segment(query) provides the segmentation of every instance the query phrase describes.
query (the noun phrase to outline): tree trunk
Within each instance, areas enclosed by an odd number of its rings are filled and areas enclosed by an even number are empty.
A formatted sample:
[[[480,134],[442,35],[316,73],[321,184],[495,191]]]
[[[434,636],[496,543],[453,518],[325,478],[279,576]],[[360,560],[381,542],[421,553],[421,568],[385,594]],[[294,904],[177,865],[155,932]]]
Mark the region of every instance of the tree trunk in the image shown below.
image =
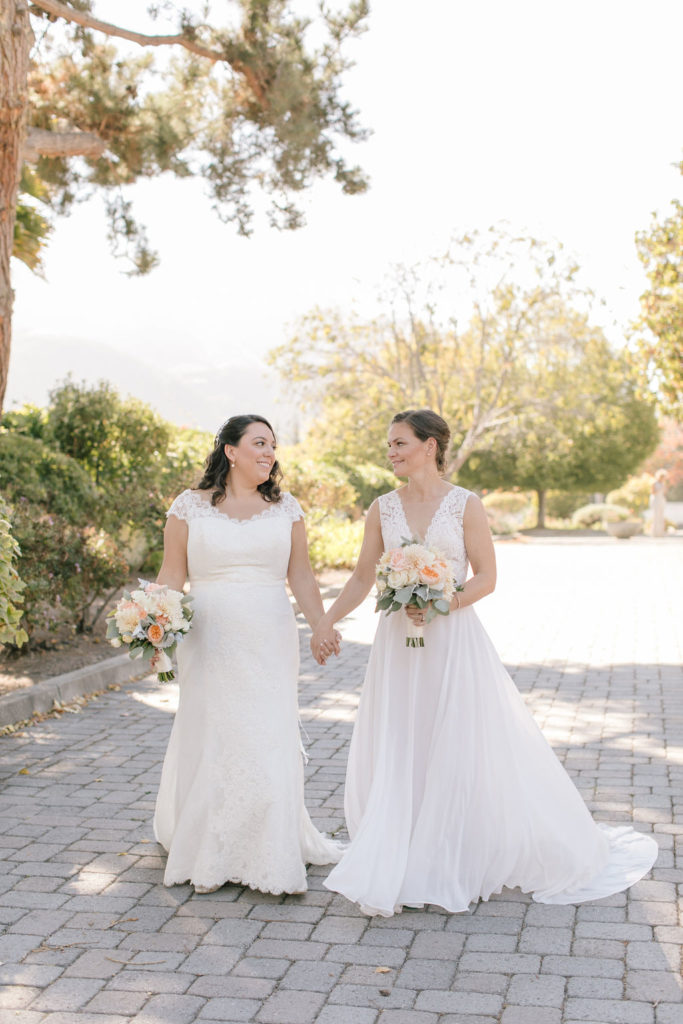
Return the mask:
[[[545,529],[545,507],[546,489],[537,489],[537,495],[538,507],[536,529]]]
[[[0,409],[1,413],[6,390],[10,355],[13,296],[10,273],[10,263],[13,246],[18,183],[21,165],[21,154],[24,140],[28,99],[27,81],[30,50],[33,40],[26,0],[0,0]]]

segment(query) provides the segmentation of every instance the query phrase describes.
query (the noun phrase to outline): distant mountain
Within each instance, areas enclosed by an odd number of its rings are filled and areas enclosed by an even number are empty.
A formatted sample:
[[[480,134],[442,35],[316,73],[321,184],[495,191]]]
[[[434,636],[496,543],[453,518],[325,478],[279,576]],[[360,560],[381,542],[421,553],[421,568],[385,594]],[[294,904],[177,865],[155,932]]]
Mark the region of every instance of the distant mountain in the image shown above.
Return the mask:
[[[77,381],[96,382],[102,379],[109,381],[120,393],[138,397],[153,407],[165,418],[175,423],[213,431],[229,416],[239,412],[259,412],[272,421],[286,442],[297,417],[297,407],[278,393],[277,378],[266,366],[254,360],[213,366],[188,364],[171,366],[148,363],[144,359],[121,353],[109,345],[76,338],[29,335],[18,332],[14,337],[5,407],[7,411],[26,402],[47,405],[49,391],[70,374]]]

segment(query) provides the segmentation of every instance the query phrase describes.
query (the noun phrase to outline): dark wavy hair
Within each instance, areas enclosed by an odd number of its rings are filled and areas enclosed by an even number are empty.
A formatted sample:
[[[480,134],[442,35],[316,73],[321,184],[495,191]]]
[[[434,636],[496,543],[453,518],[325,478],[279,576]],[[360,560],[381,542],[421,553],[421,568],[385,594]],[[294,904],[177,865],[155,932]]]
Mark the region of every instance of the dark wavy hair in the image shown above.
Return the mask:
[[[392,419],[391,423],[406,422],[421,442],[433,437],[437,444],[436,459],[437,468],[441,474],[445,471],[447,454],[451,437],[450,427],[440,415],[429,409],[421,409],[419,410],[407,410],[396,414]]]
[[[249,425],[256,422],[265,424],[275,436],[272,426],[264,417],[256,414],[244,414],[231,417],[222,425],[216,436],[214,447],[205,462],[203,475],[196,487],[201,490],[212,490],[211,502],[214,506],[225,497],[227,482],[230,471],[230,464],[224,449],[225,444],[237,446]],[[277,503],[281,497],[280,481],[283,475],[277,460],[273,464],[268,480],[258,486],[258,490],[267,502]]]

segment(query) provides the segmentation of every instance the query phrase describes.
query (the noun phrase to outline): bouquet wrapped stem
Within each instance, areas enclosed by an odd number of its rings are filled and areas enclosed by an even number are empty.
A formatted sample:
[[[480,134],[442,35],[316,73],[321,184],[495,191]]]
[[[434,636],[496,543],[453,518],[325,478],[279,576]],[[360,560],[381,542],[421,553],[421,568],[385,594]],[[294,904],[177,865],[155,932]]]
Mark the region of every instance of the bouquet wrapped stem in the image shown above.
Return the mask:
[[[402,610],[411,605],[425,610],[425,623],[431,622],[436,615],[447,615],[450,611],[450,601],[455,591],[463,591],[463,586],[456,583],[451,563],[436,549],[407,540],[400,547],[386,551],[378,563],[376,572],[377,594],[376,611],[384,610],[387,615]],[[414,622],[408,617],[405,642],[407,647],[425,647],[423,625]]]
[[[139,580],[139,588],[131,592],[125,592],[115,607],[107,616],[107,638],[114,647],[128,646],[131,658],[140,657],[150,661],[150,669],[157,672],[158,680],[165,682],[174,678],[171,656],[179,643],[189,630],[193,613],[190,596],[171,589],[166,586]]]
[[[409,616],[406,628],[406,646],[411,647],[424,647],[424,625],[413,621]]]

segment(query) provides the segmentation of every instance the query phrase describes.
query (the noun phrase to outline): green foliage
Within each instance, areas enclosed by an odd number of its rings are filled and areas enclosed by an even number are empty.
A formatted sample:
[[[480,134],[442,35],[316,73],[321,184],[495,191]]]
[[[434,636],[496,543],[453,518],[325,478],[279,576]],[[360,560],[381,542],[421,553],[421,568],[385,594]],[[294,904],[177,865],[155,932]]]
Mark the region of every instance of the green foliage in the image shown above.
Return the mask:
[[[10,644],[20,648],[29,638],[21,623],[24,612],[23,608],[25,584],[19,575],[16,565],[20,552],[19,546],[12,533],[10,519],[10,508],[0,497],[0,651],[4,645]]]
[[[278,455],[283,468],[285,488],[293,494],[301,504],[305,511],[334,512],[340,516],[349,518],[353,516],[358,499],[358,494],[354,487],[350,484],[346,475],[339,467],[303,455],[293,449],[285,450]]]
[[[84,467],[98,486],[121,487],[142,482],[151,483],[156,477],[163,453],[167,448],[170,437],[170,427],[146,404],[135,398],[122,398],[108,382],[101,381],[94,387],[68,379],[50,392],[50,405],[48,413],[48,430],[61,451],[70,456]]]
[[[531,504],[531,499],[527,493],[516,491],[493,491],[485,494],[482,498],[482,502],[487,509],[494,509],[504,514],[513,514],[527,511]]]
[[[212,440],[206,433],[172,427],[140,401],[122,398],[111,386],[103,382],[93,387],[68,381],[53,390],[47,411],[29,407],[5,415],[0,430],[0,489],[13,502],[17,536],[22,548],[20,568],[26,582],[25,623],[33,639],[50,629],[90,629],[103,599],[143,563],[150,567],[160,559],[164,513],[174,495],[195,482]]]
[[[75,460],[89,473],[103,499],[96,525],[114,534],[135,530],[142,531],[150,544],[158,540],[163,524],[163,516],[166,505],[162,489],[166,453],[172,434],[172,427],[147,405],[138,399],[121,397],[107,381],[91,386],[68,380],[51,392],[47,428],[54,443]],[[176,450],[176,465],[184,465],[182,455]]]
[[[569,519],[576,510],[581,506],[590,503],[591,497],[591,493],[580,491],[548,490],[546,497],[546,511],[548,515],[556,519]]]
[[[564,259],[559,247],[552,248],[532,238],[518,238],[500,228],[455,238],[447,254],[422,266],[396,271],[381,302],[381,313],[373,321],[317,309],[301,320],[292,339],[270,353],[270,361],[315,418],[315,434],[323,435],[330,460],[385,463],[386,432],[392,416],[400,409],[430,407],[446,418],[453,434],[447,477],[462,466],[472,451],[486,447],[513,416],[521,414],[529,400],[527,383],[532,366],[561,342],[567,332],[567,312],[572,301],[582,302],[586,297],[575,284],[577,268]]]
[[[353,568],[356,563],[362,542],[363,530],[363,520],[353,521],[317,510],[307,514],[306,523],[311,563],[315,571],[326,568]]]
[[[490,528],[494,535],[507,535],[514,534],[522,528],[532,524],[533,508],[532,498],[524,492],[493,491],[486,494],[481,498],[486,510]]]
[[[627,520],[630,515],[630,509],[622,505],[607,503],[590,503],[576,510],[572,516],[572,522],[575,526],[588,527],[607,522],[616,522]]]
[[[393,471],[370,462],[354,462],[350,460],[339,459],[336,464],[344,473],[349,484],[356,491],[358,504],[363,511],[367,510],[374,500],[379,496],[395,488],[397,484],[397,479]]]
[[[176,427],[167,423],[170,435],[164,451],[159,483],[164,499],[174,497],[184,489],[195,485],[200,477],[203,465],[213,446],[214,438],[210,432],[184,427]]]
[[[619,488],[608,493],[606,499],[608,503],[626,506],[633,512],[638,513],[644,512],[649,506],[651,496],[653,479],[649,474],[643,474],[639,476],[632,476]]]
[[[348,142],[362,140],[368,134],[359,127],[355,111],[340,96],[341,80],[352,63],[343,54],[347,40],[362,33],[368,10],[367,0],[354,0],[343,13],[332,13],[322,4],[314,21],[298,16],[288,0],[242,0],[233,7],[239,23],[209,25],[208,9],[196,14],[164,4],[151,8],[151,15],[177,21],[161,31],[178,37],[177,44],[131,53],[129,47],[120,50],[96,31],[60,20],[57,26],[35,6],[31,10],[41,42],[30,78],[30,126],[52,132],[79,131],[96,135],[106,147],[102,156],[40,158],[36,172],[56,212],[66,212],[76,200],[89,197],[95,187],[103,191],[110,224],[110,240],[116,254],[130,258],[137,273],[149,272],[158,260],[120,187],[166,172],[204,178],[220,218],[235,223],[242,234],[250,234],[255,190],[272,197],[268,218],[278,227],[296,228],[304,221],[297,196],[316,179],[331,176],[347,194],[365,191],[368,182],[357,166],[349,165],[343,153]],[[73,5],[88,14],[90,3]]]
[[[47,413],[45,409],[31,404],[26,404],[18,409],[11,411],[5,411],[0,418],[0,432],[4,428],[9,431],[41,440],[45,439],[47,423]]]
[[[48,509],[73,524],[89,520],[94,516],[98,499],[96,489],[87,473],[73,458],[48,446],[45,442],[23,434],[0,429],[0,491],[12,504],[26,503],[29,508]]]
[[[25,615],[23,623],[29,636],[40,638],[46,633],[62,628],[83,632],[91,623],[90,611],[101,595],[117,590],[128,579],[129,567],[112,538],[91,526],[77,527],[59,515],[48,513],[21,500],[13,509],[13,531],[21,550],[19,569],[25,583],[24,600]]]
[[[656,446],[659,432],[651,403],[638,397],[639,382],[623,353],[614,353],[600,331],[590,327],[584,317],[565,311],[563,318],[565,334],[557,337],[557,343],[541,353],[529,370],[523,393],[525,406],[509,420],[488,446],[475,451],[459,474],[458,481],[466,486],[487,487],[517,487],[536,490],[542,496],[547,489],[594,491],[605,491],[620,484]]]
[[[19,192],[27,198],[18,202],[14,227],[13,249],[12,254],[41,277],[43,270],[43,249],[52,227],[48,220],[36,207],[35,202],[40,201],[44,203],[48,202],[48,192],[45,185],[38,177],[32,169],[25,164],[20,177]]]
[[[683,409],[683,203],[674,200],[670,216],[663,219],[655,218],[649,230],[638,233],[636,239],[638,254],[647,276],[648,287],[641,297],[641,316],[635,327],[638,333],[636,353],[647,372],[663,412],[680,420]],[[683,173],[683,162],[679,166]]]

